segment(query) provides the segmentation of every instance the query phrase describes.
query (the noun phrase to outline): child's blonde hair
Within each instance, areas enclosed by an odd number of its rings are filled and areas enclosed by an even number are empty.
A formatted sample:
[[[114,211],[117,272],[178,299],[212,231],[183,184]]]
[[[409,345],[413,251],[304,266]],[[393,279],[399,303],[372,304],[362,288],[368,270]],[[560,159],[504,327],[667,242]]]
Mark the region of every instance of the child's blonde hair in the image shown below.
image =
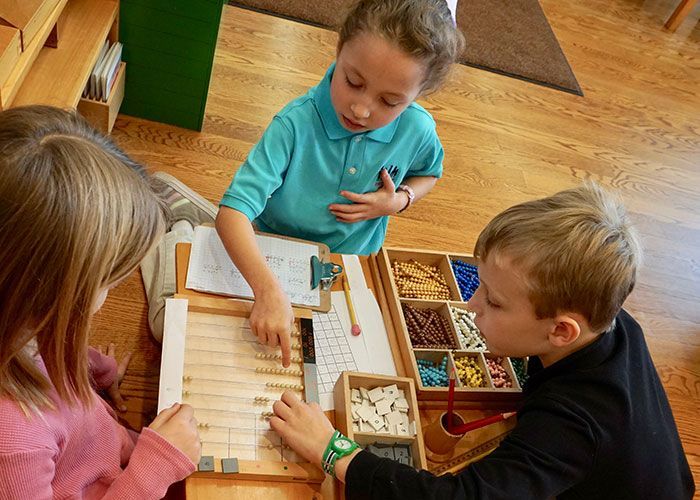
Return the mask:
[[[440,87],[446,78],[451,67],[464,50],[464,38],[455,25],[451,13],[445,0],[359,0],[354,3],[339,30],[338,50],[352,38],[362,33],[377,35],[395,44],[407,53],[421,61],[425,67],[425,78],[422,89],[422,94],[430,93]]]
[[[593,331],[600,332],[610,328],[623,303],[635,285],[637,270],[641,263],[642,253],[640,242],[621,202],[594,183],[587,183],[579,187],[561,192],[549,197],[516,205],[497,215],[479,235],[474,254],[483,261],[490,255],[509,258],[524,274],[530,300],[538,318],[550,318],[561,312],[577,312],[585,317]]]
[[[32,106],[0,112],[0,288],[0,396],[14,399],[27,413],[56,406],[47,394],[52,383],[61,399],[71,404],[92,402],[87,353],[91,317],[100,291],[130,274],[164,232],[165,221],[161,203],[149,187],[143,169],[131,160],[109,140],[95,131],[76,114],[45,106]],[[41,356],[50,380],[43,375],[35,359],[37,350]]]

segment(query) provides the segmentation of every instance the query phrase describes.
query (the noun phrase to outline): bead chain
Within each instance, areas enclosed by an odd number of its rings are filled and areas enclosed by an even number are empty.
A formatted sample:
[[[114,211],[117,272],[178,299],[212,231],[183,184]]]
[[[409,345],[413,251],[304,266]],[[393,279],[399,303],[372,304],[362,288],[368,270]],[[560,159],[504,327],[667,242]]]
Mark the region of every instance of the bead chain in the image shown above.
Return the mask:
[[[394,261],[392,267],[394,277],[398,291],[400,297],[409,298],[415,298],[427,300],[451,300],[451,294],[445,278],[438,268],[412,260],[409,262]]]
[[[513,388],[513,382],[503,366],[504,359],[500,356],[495,358],[487,358],[486,361],[493,383],[494,387],[499,388]]]
[[[414,348],[456,349],[457,347],[449,326],[449,320],[431,308],[419,309],[407,304],[402,304],[403,311],[407,326],[409,337]]]
[[[452,268],[455,275],[460,292],[463,301],[469,301],[479,286],[479,280],[477,268],[476,266],[460,260],[452,260]]]

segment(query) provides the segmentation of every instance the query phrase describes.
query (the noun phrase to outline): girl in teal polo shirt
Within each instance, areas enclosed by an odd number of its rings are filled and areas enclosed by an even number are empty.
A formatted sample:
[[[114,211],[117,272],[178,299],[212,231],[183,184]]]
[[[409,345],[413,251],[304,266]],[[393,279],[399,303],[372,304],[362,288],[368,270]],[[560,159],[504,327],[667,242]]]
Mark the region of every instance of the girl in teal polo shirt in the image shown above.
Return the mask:
[[[431,114],[413,101],[420,96],[437,89],[445,79],[452,64],[462,52],[463,40],[445,0],[360,0],[353,7],[340,29],[336,62],[328,70],[322,81],[306,94],[292,101],[278,113],[236,174],[222,200],[216,220],[217,230],[233,262],[247,280],[256,297],[250,320],[251,328],[263,344],[282,346],[284,367],[289,365],[293,315],[289,299],[268,267],[256,244],[253,229],[325,243],[334,253],[367,254],[377,251],[384,241],[389,215],[401,212],[430,191],[442,173],[443,152]]]

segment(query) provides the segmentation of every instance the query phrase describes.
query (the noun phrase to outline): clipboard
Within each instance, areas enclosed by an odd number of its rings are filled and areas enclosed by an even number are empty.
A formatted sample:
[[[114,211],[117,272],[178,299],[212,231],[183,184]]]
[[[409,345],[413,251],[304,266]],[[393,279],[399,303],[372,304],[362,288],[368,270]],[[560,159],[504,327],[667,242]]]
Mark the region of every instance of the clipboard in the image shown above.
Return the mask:
[[[300,243],[308,251],[310,247],[314,247],[309,260],[302,261],[298,259],[291,263],[292,257],[285,255],[270,255],[274,259],[290,259],[289,265],[309,267],[302,270],[304,275],[310,278],[309,289],[314,291],[318,290],[319,304],[295,301],[292,294],[292,305],[298,308],[307,309],[323,312],[329,311],[331,307],[331,286],[343,270],[341,266],[330,261],[331,254],[328,245],[300,239],[255,231],[256,236],[260,237],[259,244],[263,239],[274,244],[274,240]],[[195,286],[188,282],[188,274],[190,270],[190,258],[192,254],[192,244],[178,244],[176,251],[177,289],[178,294],[188,295],[225,296],[252,301],[252,293],[245,294],[242,290],[238,293],[231,290],[225,291],[215,287],[211,289]],[[222,247],[217,249],[211,248],[216,252],[212,256],[211,273],[220,273],[235,272],[241,278],[239,272],[231,262],[217,236],[216,246]],[[195,229],[206,236],[215,237],[209,230],[214,228],[209,223]],[[221,259],[221,252],[225,254],[224,263]],[[294,276],[294,281],[298,282],[299,276]],[[217,280],[222,279],[217,275]]]

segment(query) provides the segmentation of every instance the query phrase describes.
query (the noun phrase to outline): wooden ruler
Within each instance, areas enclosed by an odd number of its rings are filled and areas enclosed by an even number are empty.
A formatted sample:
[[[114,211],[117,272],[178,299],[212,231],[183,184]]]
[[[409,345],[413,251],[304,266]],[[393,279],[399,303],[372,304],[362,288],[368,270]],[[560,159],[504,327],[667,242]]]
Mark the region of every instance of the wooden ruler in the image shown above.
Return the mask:
[[[495,449],[500,443],[509,433],[509,431],[501,434],[465,452],[434,468],[428,470],[437,476],[449,473],[457,473],[471,463],[485,456]]]

